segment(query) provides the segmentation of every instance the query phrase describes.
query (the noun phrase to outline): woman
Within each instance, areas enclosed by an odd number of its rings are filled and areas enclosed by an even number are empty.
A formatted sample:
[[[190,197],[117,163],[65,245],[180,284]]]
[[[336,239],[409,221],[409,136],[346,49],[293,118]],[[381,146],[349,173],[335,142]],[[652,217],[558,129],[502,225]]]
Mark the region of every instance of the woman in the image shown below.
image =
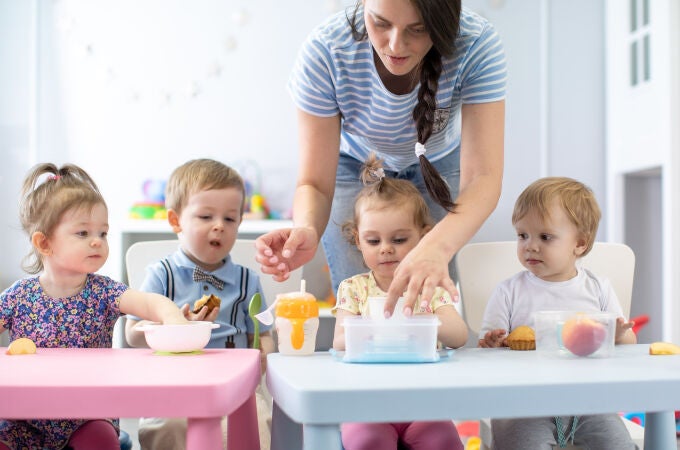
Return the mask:
[[[503,47],[493,27],[481,17],[461,7],[461,0],[361,0],[349,15],[342,13],[333,16],[314,31],[303,46],[288,86],[299,111],[300,163],[293,210],[295,227],[266,233],[256,241],[257,259],[264,271],[279,280],[314,257],[321,234],[334,288],[344,279],[365,270],[359,253],[344,241],[339,226],[351,217],[354,198],[362,187],[359,177],[362,163],[373,150],[384,162],[386,175],[409,179],[426,195],[437,224],[399,265],[389,290],[385,310],[390,315],[399,296],[406,297],[404,313],[409,315],[419,294],[430,299],[437,285],[447,290],[456,299],[458,294],[448,268],[454,254],[471,238],[494,209],[500,195],[503,167],[504,104],[506,71]]]

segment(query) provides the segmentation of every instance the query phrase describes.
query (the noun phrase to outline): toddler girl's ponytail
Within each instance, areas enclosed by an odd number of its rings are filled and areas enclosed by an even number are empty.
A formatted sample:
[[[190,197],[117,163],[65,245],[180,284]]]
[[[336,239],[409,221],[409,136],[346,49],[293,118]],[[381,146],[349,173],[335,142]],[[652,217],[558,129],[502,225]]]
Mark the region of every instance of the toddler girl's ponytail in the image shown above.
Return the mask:
[[[386,177],[382,165],[382,161],[378,159],[375,153],[371,152],[363,166],[360,176],[362,183],[367,187],[372,187],[372,191],[377,192],[381,192],[384,186]]]

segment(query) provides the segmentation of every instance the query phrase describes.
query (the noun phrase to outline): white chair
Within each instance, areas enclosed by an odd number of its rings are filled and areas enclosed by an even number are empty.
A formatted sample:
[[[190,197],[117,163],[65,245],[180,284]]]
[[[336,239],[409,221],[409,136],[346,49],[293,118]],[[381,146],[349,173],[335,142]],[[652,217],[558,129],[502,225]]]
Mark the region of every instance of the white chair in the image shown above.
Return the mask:
[[[456,257],[455,262],[464,317],[474,336],[478,336],[487,302],[496,286],[502,281],[524,269],[517,257],[517,241],[470,243],[461,248]],[[590,269],[596,274],[609,279],[617,296],[625,315],[629,314],[632,296],[635,256],[632,250],[626,244],[596,242],[592,250],[580,260],[581,266]],[[643,449],[643,428],[633,422],[623,419],[630,434],[639,449]],[[480,424],[480,437],[482,441],[482,450],[488,450],[492,439],[489,419],[481,419]]]
[[[255,249],[253,240],[243,239],[237,239],[230,253],[234,262],[257,272],[260,277],[264,298],[269,305],[274,301],[278,293],[296,291],[300,289],[300,282],[302,278],[302,268],[298,269],[292,272],[287,280],[283,282],[276,282],[271,276],[261,272],[259,263],[255,261]],[[178,249],[179,240],[161,240],[159,241],[149,241],[137,242],[129,247],[125,256],[128,284],[132,289],[139,289],[144,279],[147,266],[152,263],[168,256]],[[118,321],[114,332],[115,340],[127,348],[127,344],[124,335],[124,324],[125,318],[121,317]]]

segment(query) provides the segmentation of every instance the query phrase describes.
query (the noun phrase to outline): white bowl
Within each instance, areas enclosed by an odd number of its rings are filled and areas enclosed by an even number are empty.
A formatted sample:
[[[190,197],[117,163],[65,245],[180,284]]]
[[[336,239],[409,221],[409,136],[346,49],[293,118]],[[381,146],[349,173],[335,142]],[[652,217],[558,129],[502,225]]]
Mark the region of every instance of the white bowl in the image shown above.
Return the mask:
[[[186,324],[166,324],[150,323],[138,326],[134,329],[145,332],[146,341],[150,348],[156,351],[163,352],[182,353],[195,351],[203,349],[209,342],[211,334],[211,330],[219,327],[219,325],[212,322],[204,321],[193,321]]]

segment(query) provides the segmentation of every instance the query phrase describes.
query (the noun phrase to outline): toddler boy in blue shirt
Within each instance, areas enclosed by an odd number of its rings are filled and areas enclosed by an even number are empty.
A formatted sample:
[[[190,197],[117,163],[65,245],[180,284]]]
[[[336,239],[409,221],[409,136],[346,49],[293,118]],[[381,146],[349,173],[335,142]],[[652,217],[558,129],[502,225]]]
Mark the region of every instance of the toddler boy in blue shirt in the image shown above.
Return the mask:
[[[172,172],[166,190],[166,206],[168,210],[168,221],[180,242],[179,249],[168,257],[149,266],[140,290],[159,293],[169,297],[180,307],[188,319],[213,321],[221,326],[212,332],[208,348],[246,348],[252,346],[254,335],[254,325],[248,313],[248,304],[254,293],[262,291],[257,273],[232,262],[229,254],[236,240],[244,209],[245,189],[243,181],[236,171],[220,162],[208,159],[198,159],[187,162]],[[140,420],[139,439],[143,450],[184,450],[186,438],[186,419],[144,418]],[[132,347],[146,347],[144,334],[133,329],[140,323],[140,318],[129,316],[126,325],[126,339]],[[258,414],[262,447],[268,449],[267,418],[270,414],[267,404],[258,392]],[[260,337],[263,374],[265,369],[266,355],[274,350],[274,344],[268,326],[262,326]],[[211,309],[206,305],[194,310],[195,302],[205,295],[219,297],[220,305]]]

